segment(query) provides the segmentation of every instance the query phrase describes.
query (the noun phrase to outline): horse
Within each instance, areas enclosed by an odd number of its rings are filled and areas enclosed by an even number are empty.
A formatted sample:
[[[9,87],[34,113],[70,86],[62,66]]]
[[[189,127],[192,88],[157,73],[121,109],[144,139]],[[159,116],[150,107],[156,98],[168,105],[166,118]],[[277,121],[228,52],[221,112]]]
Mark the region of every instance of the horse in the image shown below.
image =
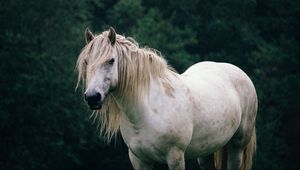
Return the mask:
[[[111,26],[110,28],[98,35],[94,35],[88,28],[85,32],[86,45],[82,50],[77,60],[78,80],[76,89],[82,81],[83,85],[84,99],[92,111],[92,115],[98,118],[100,122],[100,134],[109,142],[120,132],[128,148],[129,158],[134,169],[139,170],[145,170],[152,169],[156,162],[166,164],[170,170],[185,170],[185,159],[197,159],[201,167],[212,167],[218,169],[236,170],[240,169],[247,170],[251,169],[253,156],[256,146],[255,122],[258,104],[255,87],[249,77],[238,67],[228,63],[205,61],[194,64],[183,73],[179,74],[170,66],[157,50],[146,47],[140,47],[134,39],[117,34]]]

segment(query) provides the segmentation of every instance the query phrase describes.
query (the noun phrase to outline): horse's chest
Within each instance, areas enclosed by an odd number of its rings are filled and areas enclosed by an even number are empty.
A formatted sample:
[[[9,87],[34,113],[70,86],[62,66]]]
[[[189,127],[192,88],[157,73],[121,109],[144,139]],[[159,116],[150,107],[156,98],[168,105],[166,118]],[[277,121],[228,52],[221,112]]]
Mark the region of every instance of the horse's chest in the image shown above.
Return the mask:
[[[187,141],[185,136],[180,135],[180,133],[171,129],[170,129],[168,133],[166,132],[155,131],[142,129],[138,130],[129,129],[128,128],[126,132],[124,128],[123,130],[121,130],[124,140],[131,151],[140,159],[148,161],[154,161],[165,162],[166,158],[167,155],[170,149],[171,148],[175,146],[180,147],[184,147],[184,145],[187,145]]]
[[[139,136],[137,136],[130,139],[127,144],[129,148],[139,159],[148,161],[150,160],[159,161],[163,161],[165,160],[167,147],[163,143],[159,144],[157,140],[154,140],[154,138],[145,137]]]

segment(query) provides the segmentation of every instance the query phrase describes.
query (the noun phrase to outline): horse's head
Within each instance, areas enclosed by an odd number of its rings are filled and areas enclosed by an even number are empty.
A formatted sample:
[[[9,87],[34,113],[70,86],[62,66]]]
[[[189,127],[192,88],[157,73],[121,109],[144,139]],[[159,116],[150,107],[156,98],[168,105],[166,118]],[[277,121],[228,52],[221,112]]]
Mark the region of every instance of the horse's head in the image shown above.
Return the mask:
[[[110,30],[104,32],[97,36],[94,36],[87,28],[85,35],[87,44],[82,51],[77,60],[78,78],[78,85],[81,80],[85,82],[86,89],[84,95],[87,103],[91,109],[100,109],[103,103],[108,104],[108,103],[104,101],[112,90],[115,90],[113,97],[120,100],[118,102],[128,106],[136,103],[144,95],[148,92],[151,79],[161,78],[165,76],[165,73],[168,68],[166,61],[155,50],[147,48],[140,48],[136,42],[131,38],[127,38],[121,35],[117,35],[113,28],[108,29]]]
[[[87,44],[83,52],[84,53],[83,57],[79,58],[78,64],[80,68],[80,64],[84,62],[85,72],[86,75],[82,75],[86,78],[86,89],[84,94],[84,98],[87,103],[92,110],[100,109],[107,95],[114,89],[115,89],[118,83],[118,57],[116,51],[114,47],[116,42],[116,32],[111,27],[107,33],[96,37],[87,29],[85,33],[86,40]]]

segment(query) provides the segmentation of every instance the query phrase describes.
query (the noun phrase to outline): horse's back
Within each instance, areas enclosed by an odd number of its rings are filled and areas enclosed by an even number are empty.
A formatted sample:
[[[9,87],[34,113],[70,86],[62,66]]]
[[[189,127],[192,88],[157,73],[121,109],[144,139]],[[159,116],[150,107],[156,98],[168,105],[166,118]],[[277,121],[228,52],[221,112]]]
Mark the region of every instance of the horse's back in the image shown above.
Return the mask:
[[[234,65],[227,63],[223,63],[204,61],[206,62],[201,62],[193,65],[185,71],[182,75],[184,77],[189,77],[185,80],[189,81],[202,82],[212,83],[211,84],[213,87],[214,85],[218,86],[226,84],[226,86],[230,86],[235,89],[242,99],[244,97],[243,94],[249,95],[249,93],[255,96],[252,97],[256,97],[256,94],[254,86],[252,82],[248,76],[241,69]]]

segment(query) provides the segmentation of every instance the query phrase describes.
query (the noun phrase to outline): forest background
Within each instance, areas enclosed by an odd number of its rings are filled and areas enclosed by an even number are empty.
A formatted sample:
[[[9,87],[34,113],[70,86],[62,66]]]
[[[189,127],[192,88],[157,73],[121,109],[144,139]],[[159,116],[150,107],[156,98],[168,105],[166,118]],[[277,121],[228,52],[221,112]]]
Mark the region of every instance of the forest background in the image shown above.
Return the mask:
[[[77,0],[70,1],[61,0],[9,0],[0,2],[0,134],[0,169],[15,170],[27,169],[38,170],[67,169],[77,170],[106,169],[121,170],[132,169],[125,146],[121,138],[111,144],[104,143],[95,124],[89,119],[90,113],[83,100],[81,90],[75,91],[76,79],[75,62],[85,43],[83,34],[86,26],[98,34],[112,26],[119,34],[135,38],[140,45],[154,48],[160,51],[172,66],[180,73],[194,63],[206,60],[232,63],[243,69],[253,79],[259,98],[259,107],[257,119],[257,151],[255,156],[253,169],[262,170],[277,170],[300,169],[299,121],[300,49],[299,43],[300,37],[300,1],[294,0],[167,0]],[[186,169],[199,169],[195,161],[188,161]],[[158,165],[156,169],[165,169],[164,165]]]

